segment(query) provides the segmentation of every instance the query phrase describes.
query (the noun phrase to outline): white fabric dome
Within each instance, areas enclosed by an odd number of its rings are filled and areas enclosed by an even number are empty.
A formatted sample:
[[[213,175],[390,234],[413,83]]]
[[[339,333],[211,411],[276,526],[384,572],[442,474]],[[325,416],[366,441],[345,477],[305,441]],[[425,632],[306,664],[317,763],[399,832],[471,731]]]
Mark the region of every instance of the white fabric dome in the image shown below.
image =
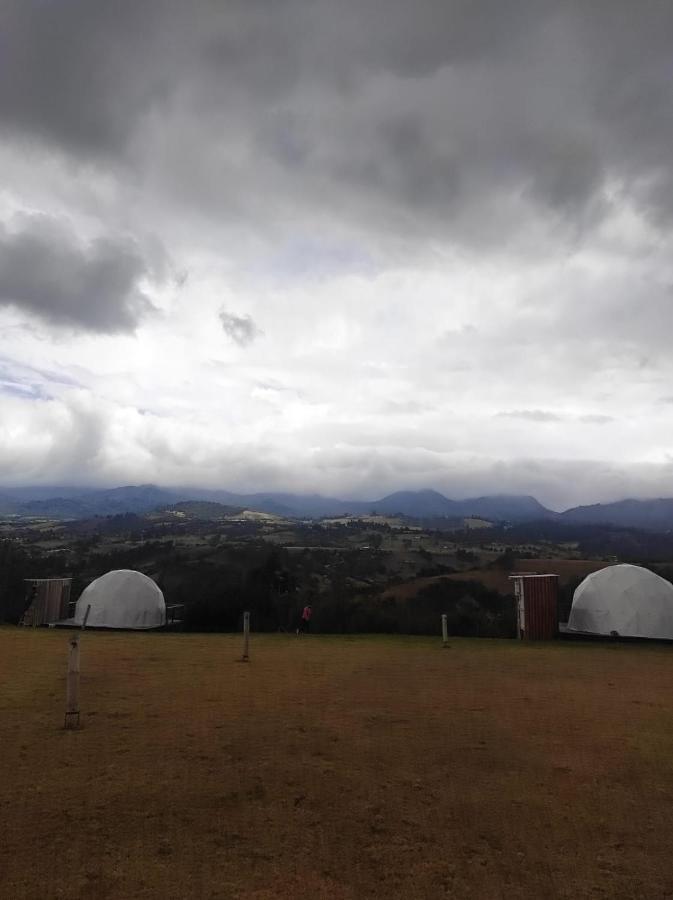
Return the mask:
[[[129,629],[145,629],[163,626],[166,621],[166,609],[163,593],[152,579],[142,573],[132,570],[113,570],[93,581],[82,593],[76,605],[74,620],[76,624],[82,624],[88,605],[92,606],[86,626],[95,627]]]
[[[609,635],[616,632],[619,636],[673,639],[673,584],[643,567],[625,564],[607,567],[591,574],[579,585],[574,594],[568,625],[568,630],[603,635]]]

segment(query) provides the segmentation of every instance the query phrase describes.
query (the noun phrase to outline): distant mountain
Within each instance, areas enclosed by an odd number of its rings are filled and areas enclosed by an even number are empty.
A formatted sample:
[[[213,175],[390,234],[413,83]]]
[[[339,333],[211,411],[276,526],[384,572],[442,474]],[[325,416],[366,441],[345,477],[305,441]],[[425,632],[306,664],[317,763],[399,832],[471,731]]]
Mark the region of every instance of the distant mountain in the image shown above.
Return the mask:
[[[458,501],[449,499],[437,491],[436,490],[400,491],[375,500],[344,500],[315,494],[307,495],[274,492],[238,495],[226,492],[213,492],[212,496],[222,502],[241,506],[251,509],[289,517],[316,518],[339,515],[365,515],[373,512],[384,515],[399,515],[416,518],[459,518],[467,516],[478,516],[499,521],[526,521],[538,518],[546,518],[556,515],[542,506],[533,498],[505,495]]]
[[[57,497],[68,498],[79,497],[87,493],[92,493],[101,489],[81,486],[63,485],[33,485],[17,487],[12,486],[0,488],[2,496],[12,500],[12,502],[19,504],[34,500],[43,500]]]
[[[149,484],[137,486],[127,486],[106,490],[91,490],[81,494],[72,496],[58,496],[48,499],[30,500],[17,506],[16,511],[25,516],[65,519],[70,518],[74,519],[128,513],[143,513],[175,502],[183,498],[171,491]]]
[[[186,487],[174,490],[184,499],[221,503],[225,505],[269,513],[276,515],[290,517],[301,516],[300,512],[291,507],[287,506],[283,503],[283,498],[290,497],[300,500],[304,499],[302,495],[293,495],[272,493],[244,494],[234,493],[226,490],[195,488]]]
[[[636,500],[631,499],[606,504],[597,504],[572,508],[559,515],[560,521],[582,524],[607,524],[658,531],[667,531],[673,529],[673,499]]]
[[[558,514],[546,508],[533,497],[525,495],[494,495],[461,501],[457,504],[460,510],[458,514],[465,517],[474,516],[496,521],[521,522],[556,518]]]
[[[43,487],[4,488],[0,489],[0,515],[15,515],[61,519],[82,519],[127,513],[142,514],[187,501],[222,504],[226,507],[267,513],[290,518],[318,518],[336,515],[363,515],[373,512],[424,519],[479,517],[498,523],[555,522],[570,525],[609,525],[663,532],[673,530],[673,499],[641,500],[628,499],[613,503],[576,507],[559,514],[544,507],[533,497],[525,495],[492,495],[453,501],[435,490],[399,491],[375,500],[345,500],[314,494],[307,495],[278,492],[239,494],[230,491],[184,487],[167,489],[151,484],[104,489],[70,487],[57,488]],[[213,515],[227,515],[219,509]]]
[[[335,501],[315,495],[299,495],[275,492],[240,495],[240,503],[250,510],[265,512],[280,516],[305,518],[318,517],[326,514],[322,510],[326,508],[331,508],[333,503],[338,505],[341,501]]]
[[[416,518],[455,518],[477,516],[495,521],[519,522],[555,516],[531,497],[513,496],[489,496],[459,501],[451,500],[435,490],[400,491],[372,501],[344,500],[315,494],[307,495],[278,492],[264,492],[249,494],[237,494],[229,491],[193,488],[164,489],[151,484],[127,486],[104,490],[81,488],[54,489],[56,494],[44,497],[49,488],[4,489],[0,495],[0,514],[61,519],[80,519],[129,513],[140,514],[185,503],[220,504],[238,511],[245,509],[291,518],[318,518],[336,515],[363,515],[373,512],[386,515],[399,515]],[[219,516],[227,514],[217,509],[208,514]]]
[[[324,516],[341,514],[352,511],[354,507],[362,508],[369,507],[366,503],[347,501],[314,494],[307,495],[278,492],[261,492],[249,494],[239,494],[223,490],[184,488],[181,493],[191,499],[207,500],[246,508],[253,511],[266,512],[279,516],[299,518],[318,518]]]
[[[0,515],[12,515],[16,510],[18,505],[16,500],[7,494],[2,493],[0,496]]]
[[[398,491],[379,500],[361,505],[368,510],[391,515],[398,514],[417,518],[434,517],[461,517],[460,504],[433,490],[423,490],[419,491]]]
[[[468,516],[477,516],[497,521],[511,521],[515,522],[549,518],[557,515],[543,506],[533,497],[510,495],[489,496],[459,501],[451,500],[435,490],[399,491],[379,499],[362,501],[344,500],[318,495],[300,495],[281,493],[242,495],[228,494],[226,502],[239,504],[248,508],[287,516],[315,518],[337,515],[364,515],[373,512],[384,515],[400,515],[415,518],[460,518]]]
[[[41,486],[15,487],[5,487],[0,490],[0,515],[22,514],[24,505],[33,501],[50,500],[57,498],[64,500],[82,496],[92,490],[83,487],[61,486]]]
[[[38,518],[63,519],[76,519],[85,518],[99,514],[98,508],[76,499],[72,499],[61,497],[56,497],[51,499],[30,501],[15,508],[15,512],[21,515]]]

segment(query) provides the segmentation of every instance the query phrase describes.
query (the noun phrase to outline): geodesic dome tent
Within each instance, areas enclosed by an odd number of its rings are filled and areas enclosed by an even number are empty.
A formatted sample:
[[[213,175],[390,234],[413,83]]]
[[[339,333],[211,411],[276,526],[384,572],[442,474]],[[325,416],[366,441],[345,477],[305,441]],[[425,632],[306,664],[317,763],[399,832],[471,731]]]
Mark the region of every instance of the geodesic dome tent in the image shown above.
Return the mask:
[[[82,624],[88,606],[91,605],[87,627],[131,629],[147,629],[160,627],[166,624],[166,607],[163,593],[154,581],[142,573],[132,570],[114,570],[94,580],[82,593],[76,605],[74,624]]]
[[[673,639],[673,584],[645,568],[627,564],[621,564],[602,569],[589,575],[575,590],[567,630],[600,635],[615,635],[630,637]]]

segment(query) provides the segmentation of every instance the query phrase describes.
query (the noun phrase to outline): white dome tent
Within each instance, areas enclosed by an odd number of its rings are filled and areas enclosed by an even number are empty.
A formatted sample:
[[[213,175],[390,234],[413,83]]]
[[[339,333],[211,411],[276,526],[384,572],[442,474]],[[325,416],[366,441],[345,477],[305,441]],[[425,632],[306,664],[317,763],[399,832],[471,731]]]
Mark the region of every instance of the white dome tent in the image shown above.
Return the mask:
[[[673,639],[673,584],[645,568],[627,564],[621,564],[602,569],[589,575],[575,590],[567,628],[571,631],[599,635],[662,639]]]
[[[87,622],[87,627],[128,629],[148,629],[161,627],[166,624],[166,605],[162,591],[152,579],[138,571],[130,570],[113,570],[94,580],[82,593],[76,605],[74,624],[82,625],[89,604],[91,608]]]

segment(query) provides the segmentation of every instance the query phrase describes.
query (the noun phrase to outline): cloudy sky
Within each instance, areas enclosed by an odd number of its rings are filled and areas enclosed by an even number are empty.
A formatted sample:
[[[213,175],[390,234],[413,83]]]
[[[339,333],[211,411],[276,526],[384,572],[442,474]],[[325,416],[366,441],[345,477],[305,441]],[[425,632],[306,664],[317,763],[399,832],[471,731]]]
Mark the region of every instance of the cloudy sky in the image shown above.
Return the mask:
[[[0,483],[202,485],[245,491],[279,489],[371,498],[395,489],[433,487],[455,497],[491,492],[530,492],[551,506],[673,493],[673,4],[651,0],[262,0],[1,0],[0,22]]]

